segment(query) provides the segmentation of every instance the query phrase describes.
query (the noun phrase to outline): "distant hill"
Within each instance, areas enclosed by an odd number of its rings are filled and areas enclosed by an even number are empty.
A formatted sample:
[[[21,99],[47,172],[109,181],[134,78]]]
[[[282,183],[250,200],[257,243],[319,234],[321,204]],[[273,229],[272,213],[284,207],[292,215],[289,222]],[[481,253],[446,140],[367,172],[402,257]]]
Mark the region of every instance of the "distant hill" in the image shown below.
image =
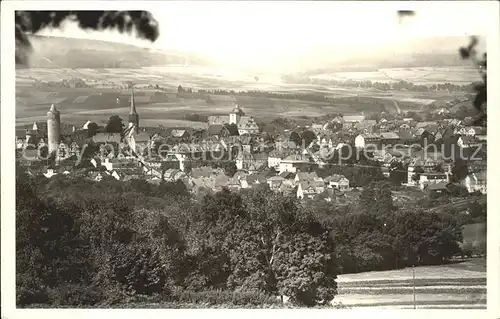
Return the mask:
[[[377,44],[369,44],[354,48],[348,48],[341,46],[336,47],[332,46],[317,48],[305,53],[299,62],[301,67],[294,72],[297,74],[309,76],[318,74],[338,72],[371,71],[384,68],[438,67],[471,66],[470,61],[465,61],[460,58],[458,51],[460,46],[468,44],[470,38],[462,36],[450,36],[446,37],[436,37],[412,39],[395,43]],[[485,49],[484,39],[480,37],[480,53]]]
[[[178,64],[187,65],[195,65],[206,66],[211,64],[208,60],[194,54],[170,51],[153,50],[132,45],[110,42],[95,40],[34,35],[29,37],[35,52],[30,57],[30,67],[39,68],[130,68],[160,65]]]

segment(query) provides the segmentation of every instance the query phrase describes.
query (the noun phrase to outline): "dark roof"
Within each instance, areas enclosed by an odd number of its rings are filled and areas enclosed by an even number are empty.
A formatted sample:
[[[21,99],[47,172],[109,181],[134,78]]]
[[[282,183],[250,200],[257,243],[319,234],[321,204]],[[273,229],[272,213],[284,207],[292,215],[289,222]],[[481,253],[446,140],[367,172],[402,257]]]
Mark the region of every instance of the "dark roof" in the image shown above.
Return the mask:
[[[393,132],[384,132],[380,133],[382,139],[399,139],[399,135]]]
[[[183,129],[174,129],[171,131],[171,135],[174,137],[182,137],[187,136],[187,131]]]
[[[295,178],[295,174],[291,172],[283,172],[278,175],[286,179],[293,179]]]
[[[150,141],[150,137],[148,133],[146,132],[140,132],[134,135],[134,141],[137,142],[148,142]]]
[[[326,182],[338,182],[343,179],[347,179],[344,175],[334,174],[334,175],[326,177],[324,180]]]
[[[220,124],[213,124],[208,127],[208,131],[207,129],[209,135],[217,135],[221,133],[224,128],[224,126]]]
[[[16,129],[16,137],[19,138],[24,138],[26,135],[26,129]]]
[[[48,131],[47,130],[47,122],[45,121],[35,121],[35,122],[29,125],[27,125],[29,129],[32,129],[34,123],[36,123],[37,126],[39,131],[44,132]]]
[[[267,181],[267,180],[264,174],[251,174],[246,177],[247,184],[253,184],[257,182],[257,181],[262,184],[266,183]]]
[[[61,123],[60,130],[60,134],[63,135],[71,135],[73,132],[73,128],[74,126],[70,124],[65,123]]]
[[[414,139],[414,135],[407,131],[399,131],[397,134],[401,140],[405,141],[406,140],[410,140]]]
[[[429,190],[446,190],[449,183],[447,182],[438,182],[440,183],[431,184],[427,185],[426,189]]]
[[[96,133],[96,135],[92,138],[95,144],[96,143],[120,143],[121,141],[121,135],[118,133]]]
[[[431,180],[432,179],[447,179],[447,175],[444,173],[422,173],[421,176],[427,176],[427,178]]]

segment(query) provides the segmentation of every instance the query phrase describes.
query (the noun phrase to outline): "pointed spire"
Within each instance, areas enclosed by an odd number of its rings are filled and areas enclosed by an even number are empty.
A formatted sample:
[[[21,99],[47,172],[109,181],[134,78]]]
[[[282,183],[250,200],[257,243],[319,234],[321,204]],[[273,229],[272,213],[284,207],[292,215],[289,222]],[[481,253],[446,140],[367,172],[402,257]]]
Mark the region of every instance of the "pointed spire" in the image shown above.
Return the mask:
[[[38,127],[36,122],[34,122],[33,125],[32,129],[35,131],[38,131]]]
[[[133,88],[131,88],[131,93],[130,110],[130,114],[137,114],[135,106],[135,101]]]
[[[52,104],[50,108],[49,112],[56,113],[59,111],[57,110],[55,104]]]

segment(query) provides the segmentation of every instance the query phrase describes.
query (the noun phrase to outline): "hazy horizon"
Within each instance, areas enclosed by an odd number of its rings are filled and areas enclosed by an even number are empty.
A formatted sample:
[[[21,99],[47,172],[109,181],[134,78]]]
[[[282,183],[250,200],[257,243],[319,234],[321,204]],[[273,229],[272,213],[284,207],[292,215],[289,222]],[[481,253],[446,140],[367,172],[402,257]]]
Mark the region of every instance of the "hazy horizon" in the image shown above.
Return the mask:
[[[79,29],[75,23],[67,22],[58,30],[45,29],[38,34],[43,35],[102,40],[158,49],[200,54],[222,65],[246,69],[282,71],[291,68],[296,69],[312,67],[311,64],[319,64],[366,56],[366,47],[372,56],[414,51],[405,45],[405,41],[420,40],[436,37],[455,37],[429,48],[429,52],[456,52],[458,45],[465,44],[469,35],[486,35],[488,26],[479,13],[481,9],[466,4],[432,3],[418,6],[416,16],[402,20],[395,14],[399,7],[393,3],[387,4],[375,3],[315,2],[204,2],[173,2],[147,2],[141,5],[143,10],[149,10],[159,23],[160,35],[155,44],[115,31],[97,31],[89,32]],[[448,10],[449,5],[465,7]]]

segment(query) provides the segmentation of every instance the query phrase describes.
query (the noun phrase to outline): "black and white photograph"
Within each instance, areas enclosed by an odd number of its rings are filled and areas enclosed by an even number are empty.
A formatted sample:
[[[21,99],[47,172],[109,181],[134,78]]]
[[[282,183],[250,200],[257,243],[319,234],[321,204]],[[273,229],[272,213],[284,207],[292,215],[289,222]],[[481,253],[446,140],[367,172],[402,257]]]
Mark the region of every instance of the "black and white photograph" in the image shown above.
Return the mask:
[[[2,63],[2,293],[9,288],[9,312],[1,318],[14,319],[16,309],[227,309],[430,310],[491,310],[487,295],[487,259],[493,250],[497,272],[499,247],[487,231],[487,200],[487,153],[487,107],[499,102],[487,100],[487,60],[498,67],[498,31],[490,21],[499,4],[493,1],[449,2],[305,1],[148,1],[131,3],[124,1],[43,2],[6,1],[10,13],[2,15],[2,38],[16,40],[9,63]],[[499,117],[490,110],[490,136]]]

